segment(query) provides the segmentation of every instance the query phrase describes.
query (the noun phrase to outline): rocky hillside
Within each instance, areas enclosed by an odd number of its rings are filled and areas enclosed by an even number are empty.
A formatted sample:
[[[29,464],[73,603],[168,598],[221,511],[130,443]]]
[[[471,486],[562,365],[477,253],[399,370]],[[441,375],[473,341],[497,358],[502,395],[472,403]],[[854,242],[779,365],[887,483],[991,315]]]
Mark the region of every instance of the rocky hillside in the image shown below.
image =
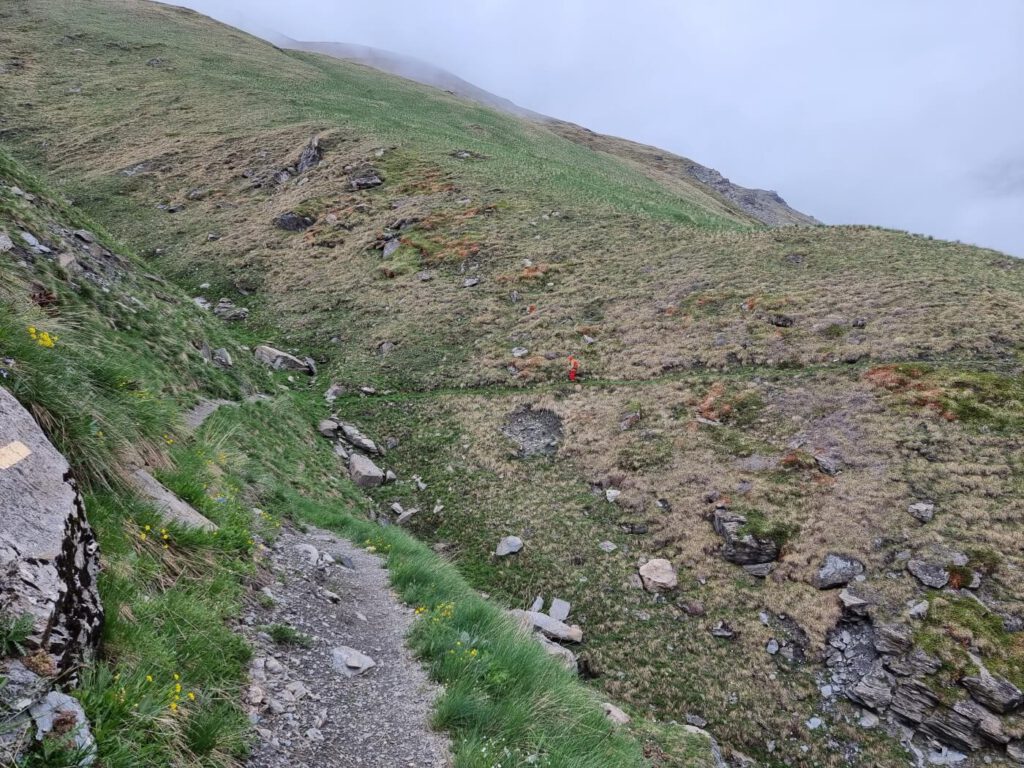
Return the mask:
[[[267,505],[319,526],[333,514],[317,504],[317,492],[347,508],[358,544],[390,548],[406,530],[446,558],[469,584],[549,638],[591,692],[631,713],[632,764],[701,764],[663,725],[671,721],[712,732],[732,765],[1013,765],[1022,761],[1022,555],[1024,279],[1021,263],[996,252],[874,228],[816,226],[767,194],[747,194],[687,160],[569,126],[528,121],[330,57],[279,49],[186,11],[128,0],[14,0],[0,10],[1,141],[92,218],[142,256],[145,272],[186,293],[196,321],[229,337],[208,342],[211,372],[221,347],[271,394],[287,393],[294,406],[223,408],[171,462],[185,465],[223,440],[241,464],[231,475]],[[485,723],[504,728],[524,711],[501,676],[454,684],[440,661],[432,673],[464,698],[439,712],[459,756],[482,753]],[[168,367],[203,358],[181,354],[168,329],[154,349]],[[529,764],[534,737],[502,729],[516,764]],[[551,752],[550,765],[580,765],[584,738]],[[231,387],[234,402],[249,392],[222,372],[204,390]],[[422,604],[431,618],[445,616],[444,599]],[[446,647],[415,634],[421,654]],[[267,374],[260,360],[295,368]]]

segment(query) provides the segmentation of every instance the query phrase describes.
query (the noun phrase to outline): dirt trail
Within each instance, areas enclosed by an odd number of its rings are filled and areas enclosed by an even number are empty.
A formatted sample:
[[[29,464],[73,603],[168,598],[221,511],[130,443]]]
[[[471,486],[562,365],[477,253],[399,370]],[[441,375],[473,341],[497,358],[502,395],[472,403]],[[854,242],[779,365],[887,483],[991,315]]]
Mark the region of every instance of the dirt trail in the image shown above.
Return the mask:
[[[246,701],[260,738],[247,764],[251,768],[319,767],[326,768],[445,768],[451,764],[447,739],[428,727],[432,704],[440,691],[405,646],[405,636],[413,620],[413,611],[398,601],[389,588],[387,574],[379,558],[326,531],[308,527],[303,533],[288,527],[265,553],[270,582],[245,618],[243,632],[255,649]],[[301,633],[298,643],[280,643],[283,624]]]

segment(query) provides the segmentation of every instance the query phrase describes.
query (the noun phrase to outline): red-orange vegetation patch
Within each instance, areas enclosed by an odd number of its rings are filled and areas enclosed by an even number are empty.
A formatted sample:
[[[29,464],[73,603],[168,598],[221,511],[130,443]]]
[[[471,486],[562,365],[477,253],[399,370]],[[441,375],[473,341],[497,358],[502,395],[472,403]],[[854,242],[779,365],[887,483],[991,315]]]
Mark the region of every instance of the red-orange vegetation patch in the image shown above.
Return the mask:
[[[940,417],[948,421],[956,420],[956,415],[945,407],[946,399],[945,393],[941,387],[927,380],[925,370],[912,366],[881,365],[869,369],[864,375],[864,379],[874,386],[893,393],[906,395],[910,403],[916,406],[930,410]]]
[[[697,411],[700,416],[706,419],[714,421],[720,421],[732,412],[732,405],[722,399],[724,397],[726,389],[725,384],[721,382],[715,382],[711,387],[705,396],[697,406]]]

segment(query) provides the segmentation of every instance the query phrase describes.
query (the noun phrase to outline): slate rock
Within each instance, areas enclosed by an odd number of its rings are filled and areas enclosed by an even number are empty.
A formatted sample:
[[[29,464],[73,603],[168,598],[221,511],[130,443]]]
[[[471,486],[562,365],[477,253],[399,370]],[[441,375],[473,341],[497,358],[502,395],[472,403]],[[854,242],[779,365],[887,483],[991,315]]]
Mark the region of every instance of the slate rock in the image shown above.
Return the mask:
[[[533,611],[525,611],[513,608],[510,613],[525,628],[536,630],[550,639],[565,642],[580,643],[583,639],[582,629],[576,625],[569,625],[564,622],[557,620],[546,614]]]
[[[626,725],[632,720],[622,709],[608,702],[602,703],[602,708],[607,719],[615,725]]]
[[[1006,714],[1016,711],[1024,702],[1024,694],[1014,685],[1003,677],[984,673],[963,678],[959,681],[970,693],[975,700],[997,713]]]
[[[919,582],[925,586],[936,589],[940,589],[944,587],[948,584],[950,577],[949,571],[942,565],[925,561],[918,559],[910,559],[907,564],[907,569]]]
[[[714,511],[713,523],[714,529],[723,540],[723,556],[726,560],[741,565],[753,565],[777,560],[780,552],[779,545],[773,540],[756,537],[751,533],[742,531],[743,526],[748,522],[744,516],[722,509]]]
[[[304,173],[318,165],[321,160],[323,155],[318,136],[314,135],[303,149],[296,167],[296,171],[300,174]]]
[[[35,738],[40,741],[47,737],[59,736],[65,744],[76,752],[76,760],[74,764],[83,768],[92,765],[96,758],[96,744],[91,732],[86,714],[78,700],[58,691],[52,691],[30,708],[29,713],[36,727]]]
[[[355,447],[370,453],[379,453],[379,449],[375,442],[366,436],[359,428],[354,425],[346,423],[340,423],[341,431],[345,439]]]
[[[128,477],[129,483],[139,494],[150,501],[163,519],[167,522],[201,530],[216,531],[218,526],[177,496],[158,481],[144,468],[136,468]]]
[[[864,572],[865,568],[862,562],[855,557],[845,554],[830,552],[825,556],[813,581],[814,586],[820,590],[830,589],[844,586]]]
[[[559,621],[564,621],[568,618],[571,608],[571,604],[563,599],[557,598],[553,598],[548,610],[548,615]]]

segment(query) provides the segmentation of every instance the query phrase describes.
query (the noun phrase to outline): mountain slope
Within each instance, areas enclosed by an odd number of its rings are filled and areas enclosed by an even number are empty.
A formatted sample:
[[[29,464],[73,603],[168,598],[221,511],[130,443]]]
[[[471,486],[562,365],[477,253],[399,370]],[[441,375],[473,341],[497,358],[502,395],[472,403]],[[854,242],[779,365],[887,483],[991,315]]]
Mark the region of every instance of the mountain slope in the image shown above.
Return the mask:
[[[537,595],[566,598],[585,634],[580,663],[595,687],[659,719],[705,721],[729,753],[770,764],[907,766],[915,759],[901,738],[926,753],[937,742],[1006,765],[1023,735],[1017,715],[984,710],[967,683],[981,668],[1023,687],[1021,568],[1024,282],[1021,263],[991,251],[868,227],[762,227],[730,199],[693,180],[693,167],[656,150],[517,119],[366,68],[307,53],[286,52],[187,12],[137,2],[18,0],[3,8],[3,141],[193,295],[229,298],[251,309],[238,332],[310,353],[341,393],[332,407],[311,397],[308,427],[332,410],[391,440],[388,460],[405,482],[371,492],[378,510],[416,508],[410,530],[448,554],[471,584],[507,606],[527,607]],[[659,592],[645,590],[637,568],[649,559],[668,559],[680,584]],[[515,558],[493,559],[495,544],[509,534],[525,541]],[[568,381],[570,355],[579,363],[576,382]]]

